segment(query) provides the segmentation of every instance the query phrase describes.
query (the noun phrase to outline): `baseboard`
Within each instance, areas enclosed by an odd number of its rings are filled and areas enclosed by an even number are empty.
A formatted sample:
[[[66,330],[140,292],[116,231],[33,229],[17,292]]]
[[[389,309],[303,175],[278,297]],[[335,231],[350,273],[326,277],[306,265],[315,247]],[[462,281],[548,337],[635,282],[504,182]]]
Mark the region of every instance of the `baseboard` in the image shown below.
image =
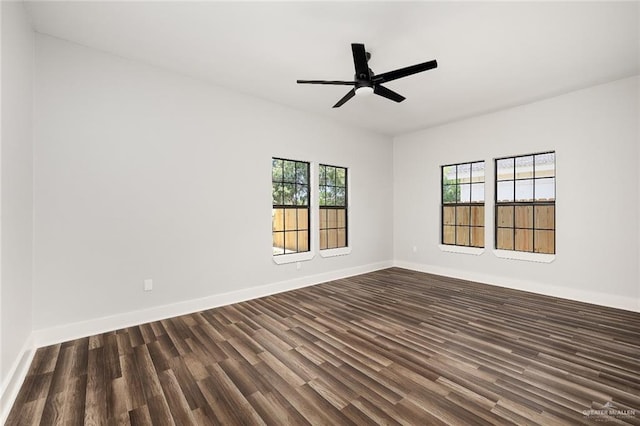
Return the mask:
[[[7,418],[20,389],[26,377],[35,353],[35,347],[32,334],[27,339],[23,347],[8,373],[7,377],[2,384],[0,390],[0,424],[4,424]]]
[[[377,263],[333,271],[265,285],[205,297],[116,315],[67,324],[55,327],[37,330],[33,332],[35,347],[41,347],[141,324],[240,302],[318,284],[324,282],[348,277],[391,267],[394,262],[386,261]]]
[[[455,270],[432,265],[415,263],[396,260],[393,264],[397,267],[411,270],[439,275],[513,289],[582,302],[620,309],[636,312],[640,312],[640,300],[630,297],[624,297],[602,293],[545,284],[537,282],[503,277],[466,271]]]

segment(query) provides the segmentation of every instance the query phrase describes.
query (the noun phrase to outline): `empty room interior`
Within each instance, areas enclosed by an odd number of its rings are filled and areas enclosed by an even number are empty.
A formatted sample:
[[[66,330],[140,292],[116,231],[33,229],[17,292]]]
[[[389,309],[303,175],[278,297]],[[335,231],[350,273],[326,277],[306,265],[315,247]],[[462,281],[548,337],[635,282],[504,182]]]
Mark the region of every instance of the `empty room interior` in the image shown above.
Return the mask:
[[[507,425],[640,424],[640,2],[383,2],[1,1],[0,280],[0,422],[9,425],[67,424],[194,425]]]

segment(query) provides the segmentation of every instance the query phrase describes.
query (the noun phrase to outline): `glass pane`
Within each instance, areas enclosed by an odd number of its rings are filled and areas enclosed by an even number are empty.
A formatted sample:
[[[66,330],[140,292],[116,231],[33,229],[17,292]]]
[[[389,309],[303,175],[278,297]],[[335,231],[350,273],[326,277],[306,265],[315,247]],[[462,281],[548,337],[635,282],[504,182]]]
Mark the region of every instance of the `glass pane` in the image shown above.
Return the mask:
[[[299,208],[301,209],[296,209],[297,211],[297,221],[298,229],[300,230],[304,230],[308,229],[309,224],[308,217],[308,210],[305,208]]]
[[[470,235],[470,228],[467,226],[457,226],[456,229],[456,245],[467,246],[469,245]]]
[[[275,181],[282,181],[283,169],[282,171],[283,165],[283,161],[278,159],[272,159],[272,180]]]
[[[335,175],[335,167],[326,166],[326,185],[336,186],[335,185],[335,180],[336,182]]]
[[[502,202],[514,201],[514,181],[504,181],[502,182],[498,182],[497,187],[497,201]]]
[[[302,185],[298,184],[297,186],[296,184],[295,204],[298,205],[309,205],[309,203],[308,196],[309,198],[308,190],[308,186],[306,185]]]
[[[456,179],[456,166],[446,166],[442,168],[442,183],[446,185],[447,184],[454,184]]]
[[[497,219],[497,227],[514,227],[514,206],[499,206],[497,210],[498,210]]]
[[[498,181],[505,180],[514,180],[514,158],[508,158],[506,159],[496,160],[497,166],[497,170],[496,177]]]
[[[319,226],[320,229],[324,229],[327,228],[327,213],[328,209],[324,208],[323,208],[319,210],[320,219],[319,220],[320,223]]]
[[[530,229],[533,228],[533,206],[515,206],[515,228],[526,228]]]
[[[444,185],[443,188],[443,203],[454,203],[459,201],[460,199],[460,191],[458,186],[456,185]]]
[[[284,170],[283,179],[286,182],[291,182],[291,183],[295,182],[295,162],[293,161],[284,160],[283,163]]]
[[[326,184],[325,178],[326,174],[326,166],[324,165],[320,165],[319,168],[319,185],[322,186]]]
[[[555,240],[554,242],[555,235],[555,231],[537,230],[535,232],[535,252],[538,253],[555,254]]]
[[[546,154],[541,154],[535,155],[535,177],[555,177],[555,153],[548,153]]]
[[[535,206],[535,229],[546,229],[551,230],[555,229],[555,206],[552,205],[548,206]]]
[[[479,162],[475,163],[472,163],[471,168],[471,181],[474,182],[484,182],[485,179],[484,162]]]
[[[346,247],[347,245],[346,230],[344,229],[338,229],[337,234],[337,247]]]
[[[455,223],[455,207],[443,207],[443,224],[446,225],[454,225]]]
[[[288,209],[284,209],[285,212],[284,217],[284,224],[285,230],[289,231],[290,230],[296,230],[297,228],[297,209],[294,209],[290,208]]]
[[[539,201],[551,201],[555,200],[555,178],[545,178],[541,179],[537,179],[535,182],[535,199]]]
[[[338,233],[336,229],[330,229],[326,231],[327,233],[327,248],[336,248],[337,246],[337,237]]]
[[[326,189],[325,200],[325,205],[328,206],[334,206],[335,204],[335,188],[327,185]]]
[[[443,229],[443,244],[455,244],[455,226],[444,226]]]
[[[496,249],[510,250],[514,250],[513,233],[513,229],[497,229],[497,234]]]
[[[337,211],[334,209],[327,209],[327,228],[336,228],[337,226]]]
[[[283,184],[276,183],[272,183],[272,201],[273,205],[282,205],[283,203],[283,199],[284,193]]]
[[[516,169],[516,179],[522,179],[533,178],[533,156],[528,156],[524,157],[518,157],[515,159]]]
[[[460,184],[462,185],[458,185],[459,191],[459,199],[458,201],[462,203],[466,203],[471,201],[471,185],[469,184]]]
[[[469,225],[470,223],[470,207],[456,207],[456,224],[459,225]]]
[[[275,231],[280,231],[284,230],[284,209],[273,209],[272,212],[272,230]]]
[[[325,230],[321,230],[319,234],[320,238],[320,249],[326,249],[327,247],[327,231]]]
[[[337,168],[336,171],[336,184],[337,186],[346,187],[346,169],[344,168]]]
[[[484,189],[485,187],[484,183],[475,183],[471,185],[471,202],[484,202]]]
[[[484,206],[472,206],[471,209],[471,225],[476,226],[484,226]]]
[[[344,187],[337,187],[335,188],[336,194],[336,200],[335,204],[338,206],[346,206],[345,189]]]
[[[477,247],[484,247],[484,228],[482,227],[472,227],[471,230],[471,237],[470,246]]]
[[[531,179],[529,180],[515,181],[516,197],[516,201],[533,201],[533,180]]]
[[[308,163],[302,162],[297,162],[296,165],[296,182],[303,184],[308,184]]]
[[[457,183],[468,183],[470,182],[471,174],[471,164],[467,163],[468,164],[461,164],[457,166]]]
[[[287,183],[283,184],[283,205],[295,205],[294,201],[295,185],[296,184],[292,184]]]
[[[285,253],[293,252],[297,252],[297,232],[295,231],[291,231],[289,232],[285,232]]]
[[[337,215],[337,227],[341,228],[345,228],[347,223],[346,220],[346,210],[344,209],[338,209],[337,211],[336,209]]]
[[[308,231],[304,230],[306,231],[299,231],[298,234],[298,251],[302,252],[310,250],[309,249],[309,235]]]
[[[533,252],[533,230],[515,229],[515,250],[520,251]]]
[[[322,206],[326,206],[326,188],[325,186],[321,186],[320,188],[319,195],[319,205]]]
[[[273,254],[275,255],[284,254],[284,233],[282,232],[273,232],[272,235],[273,239],[272,237],[273,243],[272,242],[273,249]]]

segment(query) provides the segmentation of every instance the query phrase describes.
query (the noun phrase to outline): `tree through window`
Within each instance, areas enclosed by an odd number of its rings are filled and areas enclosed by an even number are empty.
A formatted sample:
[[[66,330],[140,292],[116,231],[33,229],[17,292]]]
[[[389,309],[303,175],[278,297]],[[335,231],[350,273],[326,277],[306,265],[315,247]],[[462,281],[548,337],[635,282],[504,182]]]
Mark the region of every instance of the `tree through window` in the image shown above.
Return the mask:
[[[309,233],[310,225],[310,190],[310,163],[276,158],[272,158],[272,244],[274,256],[309,251],[310,243]]]
[[[319,208],[320,219],[319,223],[320,241],[320,250],[347,247],[348,245],[348,239],[347,226],[348,218],[347,211],[348,207],[347,178],[347,168],[320,164],[319,169]]]

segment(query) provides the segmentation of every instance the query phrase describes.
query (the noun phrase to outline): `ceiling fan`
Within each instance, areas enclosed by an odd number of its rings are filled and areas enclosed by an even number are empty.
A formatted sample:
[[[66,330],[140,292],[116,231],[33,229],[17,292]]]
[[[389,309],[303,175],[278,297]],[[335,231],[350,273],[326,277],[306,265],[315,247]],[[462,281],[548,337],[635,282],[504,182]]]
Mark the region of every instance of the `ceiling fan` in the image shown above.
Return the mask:
[[[301,80],[297,80],[298,84],[352,85],[355,86],[342,98],[332,108],[338,108],[356,95],[365,95],[373,93],[396,102],[401,102],[406,99],[401,95],[381,85],[387,82],[414,74],[432,69],[437,67],[437,61],[433,60],[423,63],[403,68],[377,75],[368,67],[368,61],[371,56],[369,52],[366,52],[364,44],[355,43],[351,44],[355,70],[354,81]]]

